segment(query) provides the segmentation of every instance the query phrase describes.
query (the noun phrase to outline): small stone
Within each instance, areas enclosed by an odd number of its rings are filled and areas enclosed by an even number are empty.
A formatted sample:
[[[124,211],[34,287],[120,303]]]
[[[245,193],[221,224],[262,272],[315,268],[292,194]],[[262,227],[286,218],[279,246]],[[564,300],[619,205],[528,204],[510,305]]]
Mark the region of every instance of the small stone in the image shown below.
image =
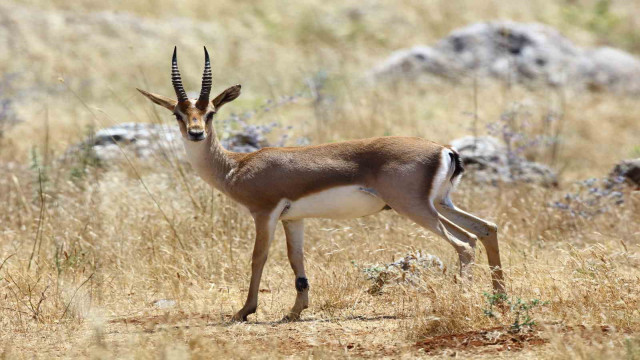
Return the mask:
[[[175,300],[167,299],[160,299],[153,302],[153,306],[158,308],[161,309],[166,309],[174,307],[176,305],[176,301]]]

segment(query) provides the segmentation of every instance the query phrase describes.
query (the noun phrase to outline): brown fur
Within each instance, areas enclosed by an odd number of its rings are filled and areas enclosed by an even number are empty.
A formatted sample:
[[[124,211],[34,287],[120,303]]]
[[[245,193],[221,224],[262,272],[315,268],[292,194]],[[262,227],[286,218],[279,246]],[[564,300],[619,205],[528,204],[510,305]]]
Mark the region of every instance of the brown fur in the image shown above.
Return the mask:
[[[360,185],[374,189],[384,198],[393,194],[385,188],[391,185],[417,187],[417,194],[426,201],[428,197],[432,179],[439,165],[441,145],[416,137],[380,137],[304,147],[276,148],[265,148],[251,154],[228,154],[236,162],[235,169],[228,182],[228,194],[251,210],[271,209],[282,199],[296,200],[304,196],[341,185]],[[401,176],[409,169],[423,175],[416,185],[412,179]]]
[[[256,312],[260,280],[276,224],[288,205],[284,200],[293,201],[327,189],[347,185],[359,185],[369,189],[390,207],[447,240],[459,255],[461,275],[470,278],[474,261],[476,240],[480,239],[486,247],[495,292],[504,292],[504,287],[495,225],[458,209],[445,197],[436,199],[429,196],[431,191],[446,192],[449,188],[437,188],[445,185],[434,180],[439,171],[444,170],[452,179],[463,171],[454,155],[453,177],[449,169],[441,169],[444,146],[416,137],[382,137],[302,147],[265,148],[249,154],[229,152],[220,145],[210,120],[219,108],[240,95],[240,86],[236,85],[222,92],[205,108],[196,105],[195,101],[177,101],[140,90],[150,100],[173,111],[177,118],[184,138],[188,141],[185,145],[192,165],[202,178],[250,210],[256,226],[256,238],[252,258],[252,273],[247,299],[243,308],[234,315],[234,321],[246,321],[248,315]],[[303,239],[303,219],[283,220],[287,242],[289,259],[296,278],[306,278],[302,253]],[[308,287],[298,290],[295,304],[286,319],[299,319],[300,312],[308,306]],[[204,143],[190,141],[191,131],[206,131]],[[335,207],[344,206],[340,199],[335,199]],[[203,137],[194,137],[197,141]]]

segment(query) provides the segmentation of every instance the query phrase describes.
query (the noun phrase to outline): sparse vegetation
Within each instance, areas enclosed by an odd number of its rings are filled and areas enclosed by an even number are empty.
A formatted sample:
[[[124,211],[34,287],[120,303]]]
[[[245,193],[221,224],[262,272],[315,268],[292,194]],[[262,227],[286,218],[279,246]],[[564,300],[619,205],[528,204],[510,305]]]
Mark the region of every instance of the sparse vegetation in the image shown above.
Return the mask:
[[[512,299],[505,294],[492,294],[484,292],[484,295],[489,308],[482,309],[485,315],[490,318],[496,318],[495,308],[508,306],[508,310],[513,318],[513,322],[510,327],[511,331],[516,332],[520,332],[525,327],[531,328],[537,324],[530,313],[534,309],[541,306],[548,305],[549,301],[540,301],[539,299],[523,300],[519,298]]]
[[[288,3],[233,1],[152,2],[139,0],[115,2],[22,0],[0,4],[0,38],[7,48],[0,56],[0,73],[19,74],[19,100],[13,92],[0,93],[0,314],[0,358],[92,357],[97,358],[325,358],[438,356],[579,359],[639,358],[640,346],[640,194],[627,186],[621,191],[624,202],[617,205],[617,188],[589,203],[598,194],[585,179],[605,177],[615,163],[638,152],[640,102],[636,98],[605,93],[581,93],[480,82],[477,88],[438,81],[375,85],[364,82],[364,74],[394,49],[434,42],[457,27],[497,17],[549,23],[583,46],[604,43],[638,54],[639,1],[460,1],[347,3],[315,0]],[[179,46],[186,90],[196,88],[205,44],[212,52],[214,92],[234,83],[243,83],[243,96],[218,114],[218,128],[230,132],[240,127],[280,125],[270,142],[292,145],[386,135],[420,136],[444,143],[471,132],[470,112],[477,116],[477,129],[508,122],[527,137],[510,138],[515,154],[552,165],[561,175],[557,189],[524,184],[494,187],[463,180],[454,196],[458,205],[498,224],[507,289],[507,313],[491,306],[490,279],[483,248],[479,243],[473,284],[457,277],[457,257],[450,245],[391,211],[352,221],[314,220],[306,222],[306,265],[313,300],[300,323],[278,323],[292,303],[296,292],[281,228],[277,230],[263,278],[258,312],[247,325],[228,325],[228,321],[245,299],[254,229],[248,216],[225,196],[211,189],[171,153],[164,159],[143,162],[133,158],[114,168],[101,168],[88,150],[62,162],[65,148],[80,141],[88,130],[134,121],[174,124],[173,118],[157,111],[134,90],[138,86],[171,96],[168,57],[174,44]],[[387,264],[419,251],[436,255],[444,265],[413,274],[410,281],[370,294],[371,282],[356,264]],[[529,327],[535,322],[535,340],[510,348],[491,345],[495,326]],[[415,343],[439,336],[470,341],[481,332],[486,346],[458,348],[450,346],[427,352]],[[567,200],[570,212],[557,208],[566,193],[580,195]],[[574,216],[580,212],[594,210],[598,216]],[[526,104],[515,113],[512,104]]]

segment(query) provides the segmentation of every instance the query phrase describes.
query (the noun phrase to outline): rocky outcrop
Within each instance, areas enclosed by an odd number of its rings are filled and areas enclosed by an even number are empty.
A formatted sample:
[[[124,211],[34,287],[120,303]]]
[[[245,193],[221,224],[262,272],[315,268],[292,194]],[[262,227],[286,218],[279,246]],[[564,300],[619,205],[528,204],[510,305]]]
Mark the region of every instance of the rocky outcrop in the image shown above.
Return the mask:
[[[558,182],[555,172],[545,165],[529,161],[514,154],[510,154],[506,146],[495,138],[486,136],[479,137],[467,136],[452,141],[451,145],[460,153],[465,169],[464,176],[478,182],[496,185],[500,183],[511,183],[520,182],[537,184],[545,186],[557,186]]]
[[[99,160],[104,161],[111,161],[123,158],[121,149],[138,158],[148,158],[154,155],[163,154],[166,156],[172,152],[182,154],[184,151],[176,152],[175,149],[182,150],[182,141],[179,129],[175,126],[162,125],[146,123],[123,123],[99,130],[83,142],[82,146],[91,148]]]
[[[425,74],[456,81],[477,77],[491,77],[506,81],[533,84],[538,83],[554,86],[568,85],[582,89],[599,90],[607,90],[626,93],[640,93],[640,60],[623,51],[608,47],[588,49],[577,46],[552,27],[535,23],[520,23],[509,21],[495,21],[497,22],[477,23],[454,31],[433,46],[418,46],[397,51],[373,70],[375,79],[414,79]]]
[[[124,159],[123,151],[129,156],[141,159],[147,159],[160,156],[165,157],[176,157],[184,161],[183,141],[178,127],[173,125],[165,125],[146,123],[121,123],[98,131],[80,144],[73,146],[67,151],[66,157],[82,151],[90,150],[94,158],[103,164]],[[221,140],[222,145],[229,150],[237,152],[251,152],[270,145],[263,134],[270,131],[269,126],[254,126],[248,125],[239,130],[227,132],[227,137]]]
[[[610,178],[615,179],[619,178],[624,180],[629,184],[636,187],[640,188],[640,158],[634,159],[621,161],[620,163],[616,164],[609,176]]]

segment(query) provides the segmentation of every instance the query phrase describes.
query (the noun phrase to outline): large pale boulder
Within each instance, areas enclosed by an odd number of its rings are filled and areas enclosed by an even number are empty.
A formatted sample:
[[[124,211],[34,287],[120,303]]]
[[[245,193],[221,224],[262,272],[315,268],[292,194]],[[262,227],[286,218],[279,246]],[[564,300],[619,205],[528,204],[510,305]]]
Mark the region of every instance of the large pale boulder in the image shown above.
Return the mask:
[[[496,22],[477,23],[454,31],[432,46],[420,46],[396,51],[372,71],[375,79],[414,79],[429,75],[456,81],[480,77],[491,77],[506,81],[533,84],[544,84],[552,86],[562,86],[566,85],[593,90],[607,90],[628,93],[640,93],[640,60],[623,51],[608,47],[587,49],[577,46],[552,27],[535,23],[520,23],[509,21],[494,21]]]

